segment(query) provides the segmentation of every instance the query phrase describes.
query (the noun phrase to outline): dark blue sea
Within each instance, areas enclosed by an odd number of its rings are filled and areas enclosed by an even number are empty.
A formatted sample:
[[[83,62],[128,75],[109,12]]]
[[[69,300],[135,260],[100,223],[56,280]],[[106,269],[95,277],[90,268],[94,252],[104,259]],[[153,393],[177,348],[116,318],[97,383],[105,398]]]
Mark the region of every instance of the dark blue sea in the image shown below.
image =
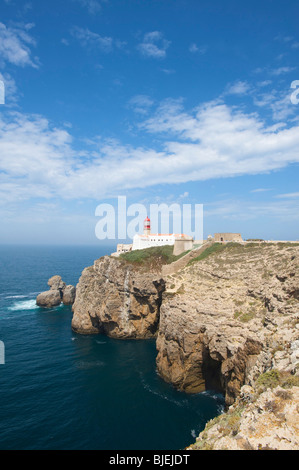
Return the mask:
[[[69,306],[61,306],[51,309],[41,309],[36,306],[35,299],[38,293],[48,289],[47,282],[52,275],[59,274],[67,284],[76,284],[84,267],[91,265],[95,259],[114,251],[114,247],[25,247],[1,246],[0,251],[0,339],[5,345],[5,363],[0,365],[0,449],[24,450],[28,449],[101,450],[165,450],[182,449],[191,443],[209,420],[223,411],[223,397],[211,392],[189,395],[178,391],[160,379],[156,372],[155,359],[156,355],[155,340],[135,341],[114,340],[102,335],[86,336],[75,334],[71,329],[72,312]]]

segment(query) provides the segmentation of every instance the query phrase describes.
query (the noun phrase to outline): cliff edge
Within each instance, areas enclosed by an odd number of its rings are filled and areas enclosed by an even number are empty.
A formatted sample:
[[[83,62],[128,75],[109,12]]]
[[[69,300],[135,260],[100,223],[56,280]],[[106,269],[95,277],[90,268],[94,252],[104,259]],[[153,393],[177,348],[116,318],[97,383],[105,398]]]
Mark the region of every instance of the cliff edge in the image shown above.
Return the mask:
[[[160,310],[162,299],[162,293],[165,288],[165,282],[159,275],[159,271],[146,271],[135,265],[122,260],[105,256],[95,261],[93,266],[84,269],[76,289],[76,297],[73,307],[72,327],[74,331],[83,334],[94,334],[103,333],[113,338],[134,339],[152,338],[156,336],[159,322]]]

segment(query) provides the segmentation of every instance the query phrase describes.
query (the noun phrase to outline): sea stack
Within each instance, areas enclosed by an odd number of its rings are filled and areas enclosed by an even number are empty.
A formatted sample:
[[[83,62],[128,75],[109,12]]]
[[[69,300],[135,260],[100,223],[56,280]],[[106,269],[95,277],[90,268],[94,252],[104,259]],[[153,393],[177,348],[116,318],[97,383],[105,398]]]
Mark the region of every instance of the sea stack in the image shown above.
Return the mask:
[[[37,296],[36,301],[37,305],[41,307],[48,308],[54,307],[60,305],[62,301],[66,305],[70,305],[74,303],[75,298],[76,288],[71,285],[67,285],[62,280],[61,276],[57,275],[53,275],[48,281],[48,285],[50,286],[50,289],[41,293]]]

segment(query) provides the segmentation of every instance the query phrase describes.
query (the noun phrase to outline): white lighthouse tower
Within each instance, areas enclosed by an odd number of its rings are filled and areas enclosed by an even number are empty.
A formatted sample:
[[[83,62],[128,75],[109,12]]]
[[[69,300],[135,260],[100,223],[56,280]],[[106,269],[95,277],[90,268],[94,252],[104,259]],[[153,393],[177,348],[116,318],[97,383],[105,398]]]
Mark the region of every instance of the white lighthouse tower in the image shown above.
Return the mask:
[[[146,219],[144,221],[144,235],[149,236],[150,234],[151,227],[150,220],[147,216]]]

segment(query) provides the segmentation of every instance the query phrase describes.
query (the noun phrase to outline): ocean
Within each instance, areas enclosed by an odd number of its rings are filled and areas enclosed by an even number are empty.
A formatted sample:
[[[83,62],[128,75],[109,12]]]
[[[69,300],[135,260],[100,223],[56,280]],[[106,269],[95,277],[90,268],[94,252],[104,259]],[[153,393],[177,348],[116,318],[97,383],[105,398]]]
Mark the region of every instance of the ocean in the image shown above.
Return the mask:
[[[35,300],[38,293],[48,289],[47,282],[52,275],[59,274],[66,284],[76,284],[84,267],[92,265],[94,260],[113,251],[115,247],[98,246],[92,247],[58,247],[0,246],[0,341],[4,344],[5,354],[4,364],[0,364],[0,450],[174,450],[183,449],[193,442],[208,421],[223,411],[224,401],[222,396],[212,391],[189,395],[176,390],[157,375],[155,361],[156,353],[155,340],[115,340],[102,335],[86,336],[75,334],[71,329],[72,310],[68,305],[49,309],[42,309],[36,306]]]

